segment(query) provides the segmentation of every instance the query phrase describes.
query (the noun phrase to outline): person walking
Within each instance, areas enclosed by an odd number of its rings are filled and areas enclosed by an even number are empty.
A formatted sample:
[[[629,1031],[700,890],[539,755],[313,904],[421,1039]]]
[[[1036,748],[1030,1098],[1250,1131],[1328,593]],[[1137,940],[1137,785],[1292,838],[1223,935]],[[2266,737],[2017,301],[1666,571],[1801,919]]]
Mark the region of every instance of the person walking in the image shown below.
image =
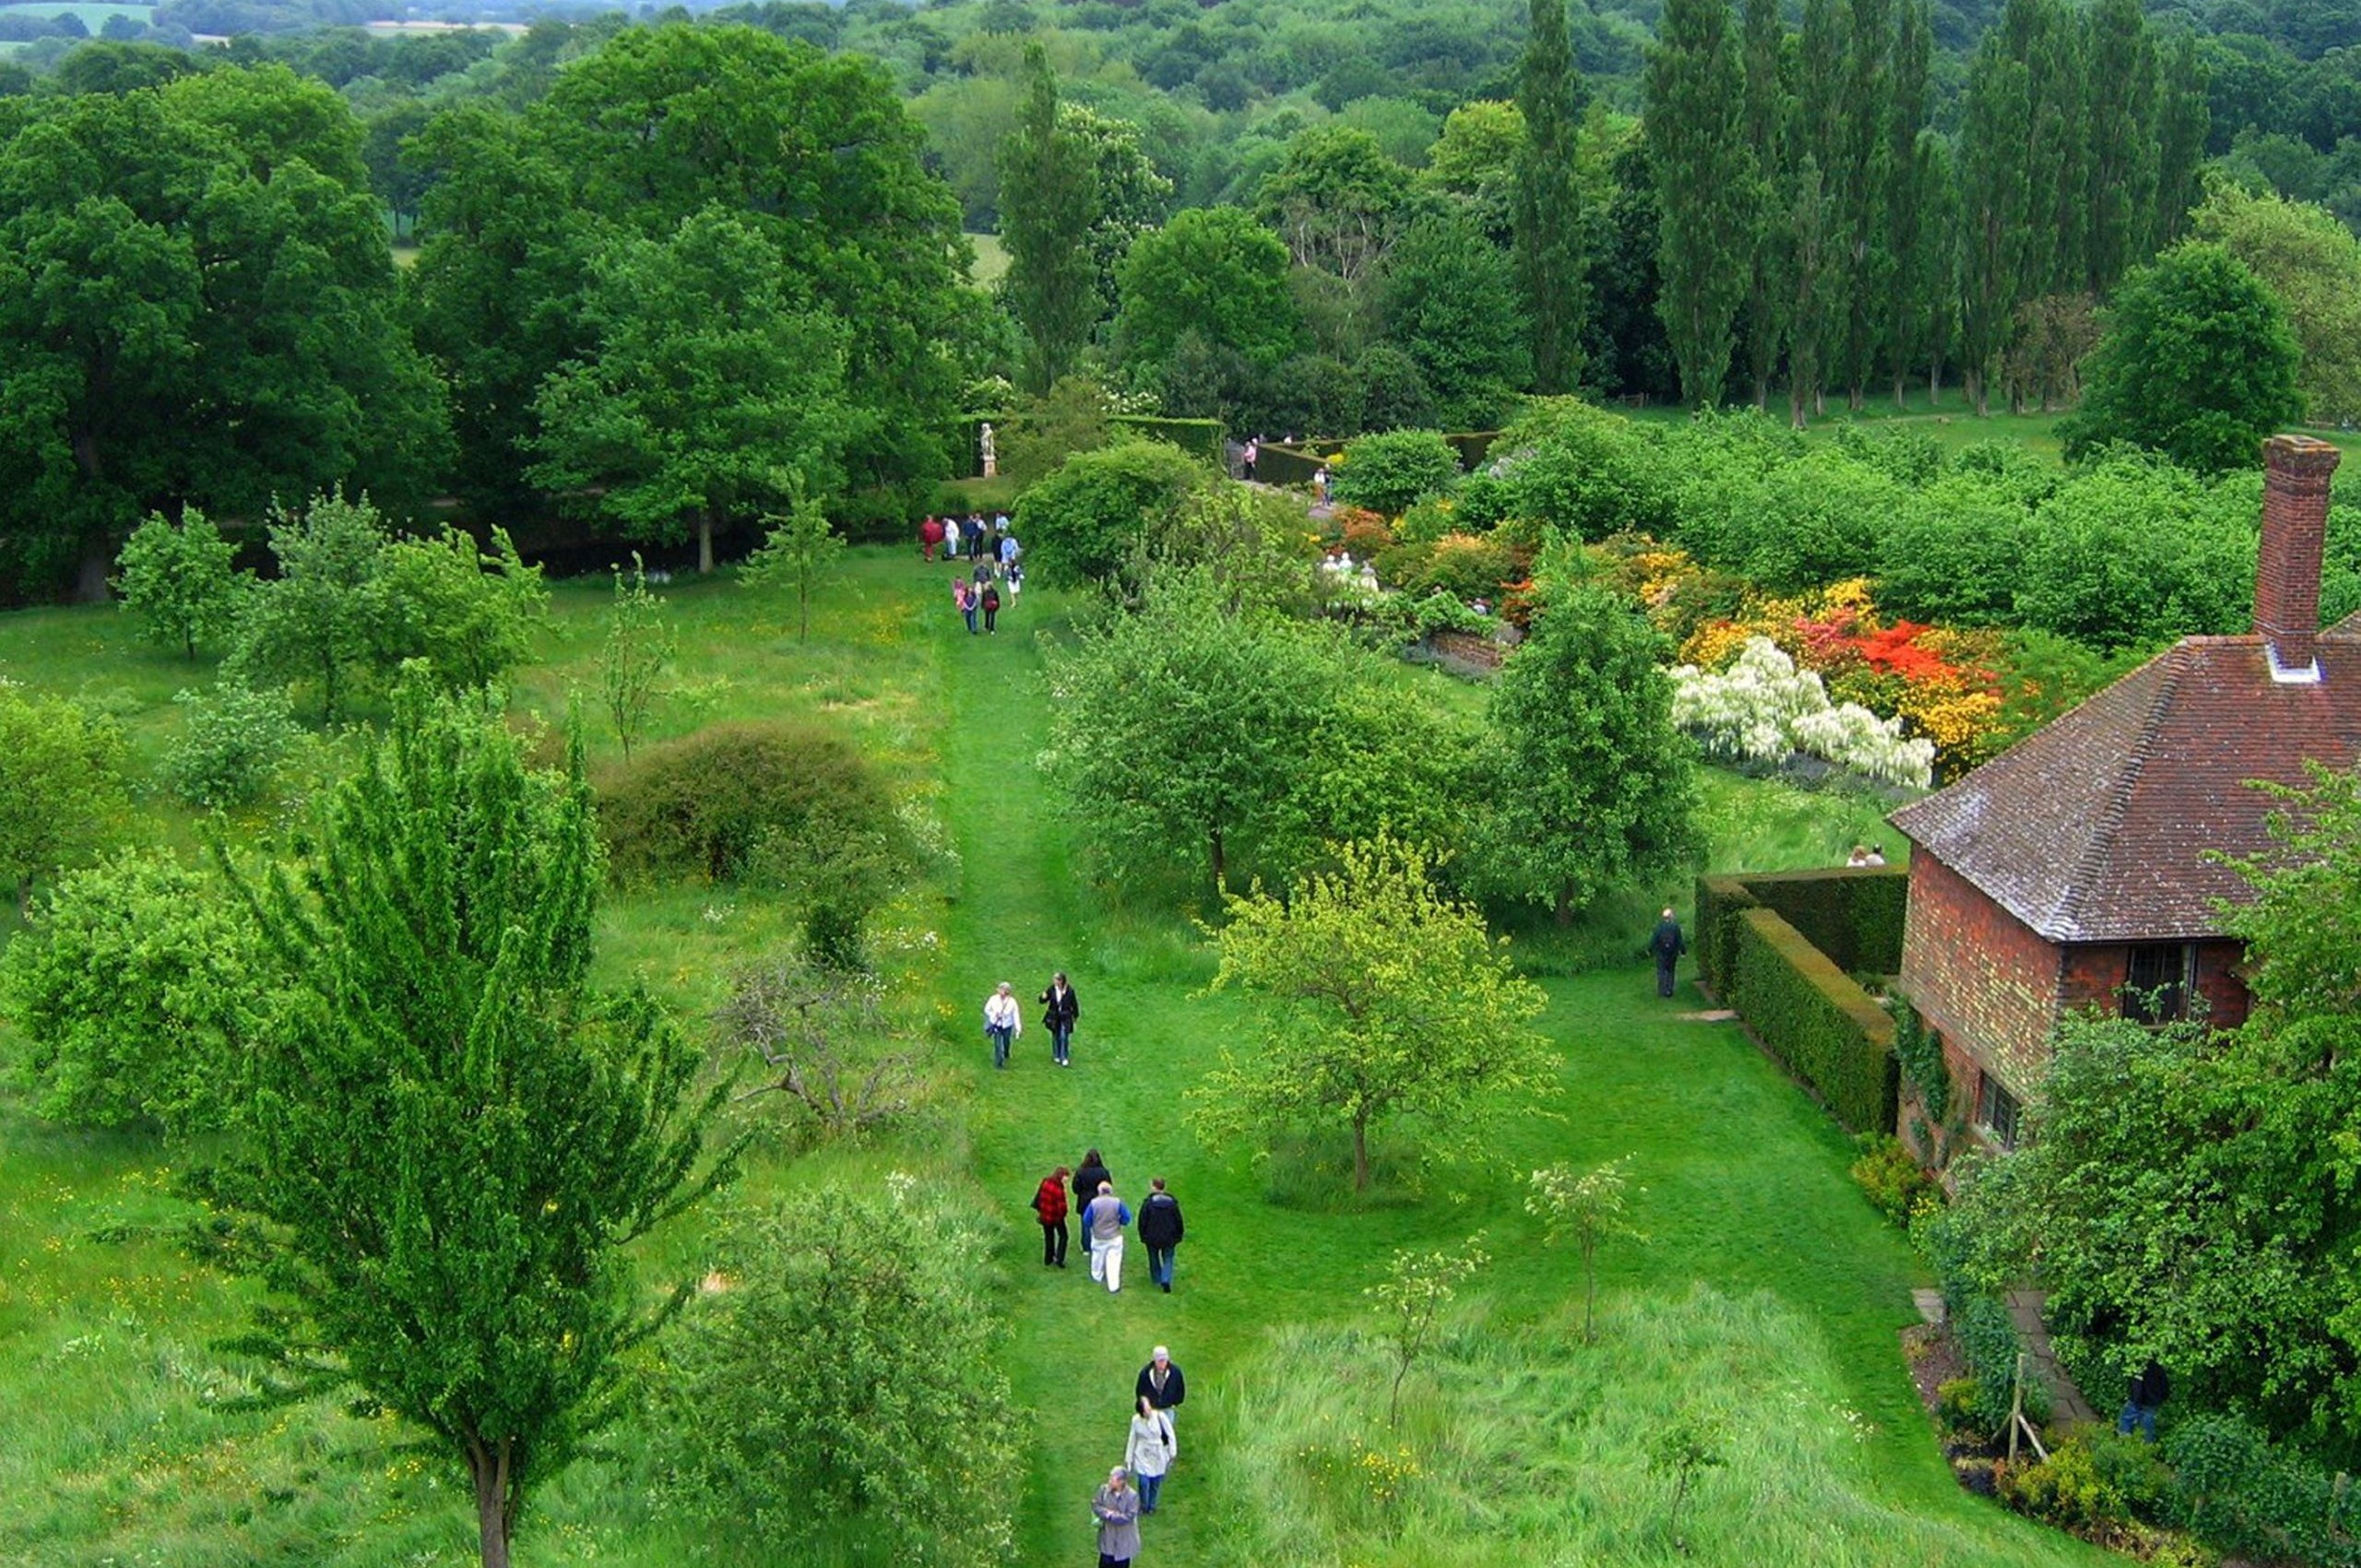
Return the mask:
[[[1114,1193],[1110,1182],[1100,1182],[1097,1194],[1084,1210],[1082,1226],[1091,1251],[1091,1276],[1095,1283],[1103,1280],[1109,1293],[1119,1293],[1125,1231],[1133,1219],[1128,1206]]]
[[[1169,1348],[1161,1344],[1153,1348],[1150,1361],[1143,1367],[1135,1382],[1135,1396],[1146,1399],[1157,1409],[1169,1413],[1185,1402],[1185,1380],[1180,1367],[1170,1360]]]
[[[1667,998],[1674,996],[1677,962],[1686,952],[1685,936],[1672,907],[1665,908],[1647,944],[1647,951],[1655,959],[1658,996]]]
[[[966,577],[954,578],[953,595],[955,607],[965,620],[968,631],[973,636],[977,631],[976,603]]]
[[[922,518],[919,532],[922,549],[922,560],[931,564],[934,560],[937,548],[943,543],[945,535],[943,523],[931,514]]]
[[[2118,1434],[2130,1435],[2136,1429],[2143,1439],[2152,1444],[2155,1440],[2155,1425],[2158,1409],[2169,1395],[2170,1382],[2165,1371],[2153,1355],[2129,1385],[2126,1404],[2118,1418]]]
[[[1064,972],[1055,973],[1050,983],[1040,995],[1039,1001],[1044,1009],[1044,1025],[1051,1039],[1054,1065],[1070,1067],[1070,1043],[1073,1031],[1079,1016],[1078,1002]]]
[[[1002,598],[997,582],[986,581],[982,588],[981,606],[983,612],[985,630],[987,634],[996,634],[996,618],[1002,607]]]
[[[1130,1425],[1125,1461],[1136,1481],[1143,1516],[1156,1513],[1162,1482],[1177,1455],[1177,1435],[1169,1414],[1143,1396],[1136,1398]]]
[[[1146,1253],[1152,1279],[1166,1294],[1172,1291],[1174,1252],[1183,1236],[1183,1218],[1178,1202],[1167,1190],[1163,1178],[1154,1178],[1151,1182],[1152,1192],[1144,1202],[1138,1221],[1138,1234]]]
[[[1072,1178],[1073,1203],[1072,1208],[1078,1221],[1082,1212],[1097,1194],[1102,1183],[1111,1183],[1111,1175],[1097,1146],[1087,1150],[1081,1163],[1075,1170]]]
[[[1241,454],[1241,476],[1243,481],[1250,483],[1255,481],[1260,452],[1259,436],[1247,441]]]
[[[1064,1268],[1069,1241],[1068,1207],[1065,1182],[1070,1173],[1067,1167],[1060,1166],[1040,1182],[1032,1203],[1043,1232],[1045,1267]]]
[[[961,546],[961,524],[956,515],[945,515],[941,523],[943,544],[943,560],[948,561],[957,561]]]
[[[1021,1011],[1014,996],[1010,983],[1004,981],[1000,983],[984,1005],[985,1031],[992,1046],[995,1068],[1006,1068],[1013,1040],[1021,1033]]]
[[[1138,1522],[1141,1509],[1141,1495],[1129,1485],[1125,1469],[1120,1466],[1110,1468],[1106,1484],[1097,1491],[1093,1501],[1093,1515],[1098,1525],[1099,1568],[1126,1568],[1139,1550],[1140,1536]]]

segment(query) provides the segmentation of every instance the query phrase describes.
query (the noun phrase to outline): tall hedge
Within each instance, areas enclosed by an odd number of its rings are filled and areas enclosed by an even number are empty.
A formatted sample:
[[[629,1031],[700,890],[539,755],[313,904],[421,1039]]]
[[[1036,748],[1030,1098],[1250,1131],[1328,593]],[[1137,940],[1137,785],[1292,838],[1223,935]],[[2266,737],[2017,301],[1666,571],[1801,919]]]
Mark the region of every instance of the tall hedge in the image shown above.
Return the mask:
[[[1735,922],[1741,913],[1762,907],[1743,879],[1729,876],[1701,877],[1696,885],[1693,948],[1700,975],[1708,989],[1726,1004],[1729,998],[1731,956],[1736,940]]]
[[[1892,1019],[1876,1002],[1799,932],[1772,909],[1757,909],[1739,912],[1732,924],[1735,938],[1729,956],[1733,986],[1724,999],[1736,1008],[1758,1039],[1817,1093],[1840,1123],[1852,1132],[1891,1132],[1895,1124],[1899,1083]]]
[[[1815,871],[1700,878],[1697,888],[1695,947],[1701,973],[1709,988],[1726,1002],[1733,921],[1747,909],[1762,908],[1776,911],[1845,973],[1893,974],[1900,968],[1907,894],[1907,871],[1899,867],[1834,868]]]

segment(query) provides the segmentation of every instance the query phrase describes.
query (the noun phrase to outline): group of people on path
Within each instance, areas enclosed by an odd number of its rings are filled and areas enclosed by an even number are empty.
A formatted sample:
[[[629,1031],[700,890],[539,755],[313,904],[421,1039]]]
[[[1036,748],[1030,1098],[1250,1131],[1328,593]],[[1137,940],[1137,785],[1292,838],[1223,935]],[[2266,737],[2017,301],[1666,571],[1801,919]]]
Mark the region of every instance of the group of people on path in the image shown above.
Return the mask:
[[[1171,1361],[1168,1347],[1158,1344],[1136,1378],[1123,1462],[1112,1468],[1092,1500],[1092,1517],[1097,1527],[1100,1568],[1126,1568],[1140,1549],[1140,1518],[1157,1513],[1164,1479],[1178,1454],[1177,1432],[1171,1413],[1186,1400],[1186,1383],[1180,1368]]]
[[[1098,1149],[1091,1148],[1077,1170],[1061,1166],[1041,1181],[1030,1204],[1043,1230],[1044,1267],[1065,1268],[1069,1244],[1069,1215],[1077,1220],[1089,1253],[1091,1278],[1112,1293],[1120,1293],[1126,1231],[1136,1226],[1141,1244],[1146,1251],[1151,1280],[1165,1293],[1172,1292],[1176,1252],[1185,1234],[1181,1207],[1161,1177],[1154,1178],[1136,1218],[1116,1190]]]
[[[974,562],[973,569],[954,575],[952,589],[955,610],[963,618],[970,634],[996,634],[999,612],[1020,593],[1023,582],[1022,548],[1009,529],[1009,520],[1003,513],[989,524],[980,514],[972,514],[964,525],[956,517],[925,517],[919,529],[923,560],[931,564],[937,546],[943,547],[945,560],[955,564],[964,559]]]
[[[1053,1066],[1071,1067],[1071,1039],[1079,1016],[1079,1002],[1064,972],[1056,972],[1038,999],[1043,1010],[1043,1022],[1050,1039]],[[992,1050],[994,1068],[1006,1070],[1014,1041],[1021,1036],[1023,1026],[1021,1010],[1009,981],[1001,981],[984,1004],[983,1020],[986,1038]]]

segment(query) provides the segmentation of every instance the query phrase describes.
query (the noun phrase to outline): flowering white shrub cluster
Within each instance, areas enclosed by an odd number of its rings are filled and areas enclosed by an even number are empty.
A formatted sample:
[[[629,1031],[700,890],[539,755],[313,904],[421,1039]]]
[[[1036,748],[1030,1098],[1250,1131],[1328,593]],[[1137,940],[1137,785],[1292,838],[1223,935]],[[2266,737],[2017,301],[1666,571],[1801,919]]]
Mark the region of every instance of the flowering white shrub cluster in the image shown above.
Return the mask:
[[[1698,736],[1709,753],[1736,760],[1774,762],[1798,751],[1887,783],[1922,788],[1931,783],[1935,744],[1930,739],[1904,739],[1899,719],[1881,719],[1857,703],[1833,704],[1819,673],[1797,670],[1791,658],[1766,638],[1753,637],[1726,671],[1712,674],[1689,664],[1674,668],[1673,721]]]

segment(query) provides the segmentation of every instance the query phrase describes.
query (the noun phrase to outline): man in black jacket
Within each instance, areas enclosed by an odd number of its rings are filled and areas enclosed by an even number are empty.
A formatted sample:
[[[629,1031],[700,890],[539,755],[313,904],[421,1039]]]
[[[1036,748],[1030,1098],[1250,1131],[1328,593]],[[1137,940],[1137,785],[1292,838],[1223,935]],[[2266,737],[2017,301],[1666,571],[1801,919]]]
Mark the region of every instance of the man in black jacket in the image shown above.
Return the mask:
[[[1667,907],[1648,943],[1648,952],[1655,958],[1658,996],[1667,998],[1674,996],[1677,962],[1686,952],[1685,936],[1671,907]]]
[[[1072,1032],[1079,1016],[1078,1001],[1063,972],[1059,972],[1038,999],[1045,1009],[1044,1022],[1053,1046],[1053,1063],[1062,1066],[1070,1066],[1069,1053]]]
[[[2158,1408],[2169,1395],[2169,1378],[2155,1358],[2150,1357],[2142,1369],[2130,1383],[2126,1406],[2119,1415],[2118,1433],[2128,1435],[2137,1429],[2144,1439],[2153,1444],[2155,1439],[2155,1423]]]
[[[1179,1203],[1167,1190],[1162,1178],[1152,1179],[1151,1193],[1144,1203],[1136,1224],[1140,1239],[1147,1253],[1151,1277],[1165,1293],[1171,1293],[1175,1249],[1183,1238],[1183,1219]]]
[[[1185,1400],[1185,1383],[1180,1368],[1170,1360],[1168,1347],[1160,1345],[1154,1348],[1151,1361],[1142,1368],[1135,1384],[1135,1397],[1146,1397],[1155,1408],[1169,1411],[1180,1406]]]

